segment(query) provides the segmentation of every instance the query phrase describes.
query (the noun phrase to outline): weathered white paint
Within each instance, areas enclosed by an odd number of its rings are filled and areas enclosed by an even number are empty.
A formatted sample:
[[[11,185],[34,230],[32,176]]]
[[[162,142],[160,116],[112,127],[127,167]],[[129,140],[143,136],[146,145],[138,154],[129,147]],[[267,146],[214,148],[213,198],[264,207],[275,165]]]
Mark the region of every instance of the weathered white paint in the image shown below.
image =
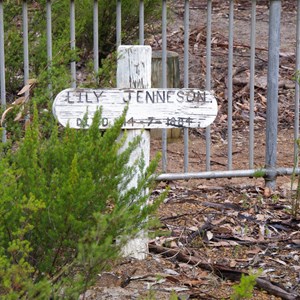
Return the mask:
[[[126,70],[136,74],[129,80],[128,84],[136,89],[127,88],[115,89],[68,89],[59,93],[55,99],[53,107],[53,113],[61,124],[65,126],[69,123],[70,127],[75,128],[81,128],[81,121],[87,112],[88,118],[88,125],[92,123],[93,116],[96,110],[102,107],[102,122],[100,128],[105,129],[114,122],[116,118],[120,117],[126,106],[129,105],[125,123],[123,128],[131,129],[146,128],[144,129],[161,128],[172,128],[176,127],[189,128],[204,128],[210,125],[216,117],[218,108],[216,98],[209,92],[196,89],[158,89],[142,88],[149,79],[145,77],[141,78],[137,77],[150,69],[144,62],[139,64],[131,63],[135,67],[123,64],[117,67],[123,70],[118,72],[120,86],[124,87],[124,82],[126,75]]]
[[[146,89],[151,87],[151,63],[152,51],[150,46],[118,46],[118,52],[117,75],[117,88],[131,88]],[[150,130],[127,130],[127,140],[124,149],[126,149],[128,145],[136,136],[141,135],[142,138],[139,146],[132,154],[130,158],[129,165],[133,165],[135,161],[143,156],[145,163],[145,168],[149,167],[150,157]],[[124,256],[131,256],[137,259],[145,259],[148,253],[148,240],[146,232],[140,231],[138,237],[128,242],[123,250]],[[140,175],[137,171],[135,176],[128,186],[128,190],[132,187],[137,186],[138,178]]]

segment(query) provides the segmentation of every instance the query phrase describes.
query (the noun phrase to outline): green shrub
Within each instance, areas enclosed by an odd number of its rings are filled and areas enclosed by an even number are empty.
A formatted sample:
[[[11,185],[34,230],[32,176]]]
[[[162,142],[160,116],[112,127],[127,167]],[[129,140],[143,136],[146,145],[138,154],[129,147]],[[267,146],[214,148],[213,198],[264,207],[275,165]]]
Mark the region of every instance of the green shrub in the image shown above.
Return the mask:
[[[242,274],[241,279],[239,284],[233,286],[234,293],[231,295],[230,299],[235,300],[249,299],[253,297],[253,291],[256,284],[256,279],[261,275],[262,271],[263,270],[258,270],[257,274],[252,272],[250,274],[246,276],[247,275]]]
[[[104,133],[97,129],[101,118],[101,111],[96,113],[92,126],[88,129],[76,130],[67,128],[59,132],[58,127],[53,125],[51,137],[46,140],[40,133],[36,108],[32,124],[26,131],[25,137],[13,150],[6,145],[2,145],[0,163],[0,299],[47,299],[50,295],[55,299],[61,298],[74,299],[92,283],[97,273],[108,268],[113,260],[118,258],[121,248],[128,238],[135,236],[140,230],[148,227],[151,220],[146,221],[160,203],[159,198],[150,205],[145,204],[150,194],[145,192],[146,188],[151,188],[154,182],[153,174],[157,163],[156,159],[144,172],[144,163],[141,158],[132,166],[127,165],[131,153],[138,145],[140,137],[131,142],[127,149],[118,153],[126,138],[126,134],[119,140],[121,127],[125,119],[124,115],[110,128]],[[127,190],[128,184],[136,173],[138,168],[141,172],[137,186]]]

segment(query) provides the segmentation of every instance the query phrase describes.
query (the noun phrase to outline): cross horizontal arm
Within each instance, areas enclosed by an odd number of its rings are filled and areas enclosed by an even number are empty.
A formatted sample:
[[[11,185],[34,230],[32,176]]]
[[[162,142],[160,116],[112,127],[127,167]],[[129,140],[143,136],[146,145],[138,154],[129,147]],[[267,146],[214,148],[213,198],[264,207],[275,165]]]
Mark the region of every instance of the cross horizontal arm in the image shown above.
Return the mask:
[[[97,109],[102,108],[102,120],[100,128],[105,129],[117,119],[123,112],[128,104],[128,110],[123,128],[131,129],[146,128],[144,129],[161,128],[170,128],[174,127],[191,128],[207,127],[213,122],[217,114],[217,101],[211,92],[194,89],[156,89],[67,89],[59,93],[56,98],[53,105],[53,113],[61,124],[65,126],[69,123],[70,127],[75,128],[81,128],[81,121],[86,113],[90,125],[94,114]]]

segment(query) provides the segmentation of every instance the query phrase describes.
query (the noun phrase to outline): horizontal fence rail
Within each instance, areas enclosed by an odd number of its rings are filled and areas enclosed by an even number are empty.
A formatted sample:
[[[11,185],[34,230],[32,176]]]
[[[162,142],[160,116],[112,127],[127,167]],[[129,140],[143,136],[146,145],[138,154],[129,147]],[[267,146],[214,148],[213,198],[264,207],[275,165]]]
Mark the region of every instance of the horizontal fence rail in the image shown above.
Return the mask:
[[[226,85],[227,89],[225,94],[227,109],[227,126],[224,130],[226,139],[227,151],[224,161],[226,167],[222,169],[214,167],[211,159],[214,147],[212,137],[213,124],[204,130],[205,163],[198,171],[191,171],[190,153],[191,133],[187,128],[183,128],[183,169],[179,172],[170,169],[169,165],[167,129],[162,130],[162,174],[158,176],[158,180],[197,179],[208,178],[255,177],[258,169],[263,172],[267,186],[274,188],[276,183],[276,177],[283,175],[299,174],[297,159],[298,149],[296,141],[299,136],[299,84],[295,84],[294,136],[291,144],[294,149],[294,168],[287,166],[277,167],[278,105],[280,42],[280,30],[282,6],[282,0],[269,0],[269,22],[267,98],[266,129],[266,147],[263,167],[258,167],[255,157],[255,98],[257,94],[255,83],[257,55],[257,0],[251,0],[249,26],[250,30],[248,47],[249,51],[249,109],[247,134],[248,146],[248,165],[241,168],[235,168],[233,156],[234,150],[233,118],[235,106],[234,99],[234,66],[236,66],[235,54],[235,8],[236,4],[234,0],[230,0],[228,7],[228,20],[226,32],[228,32],[227,49],[227,64]],[[213,90],[215,85],[212,75],[213,52],[214,4],[213,0],[204,1],[200,3],[206,6],[201,15],[206,15],[204,53],[205,69],[202,89]],[[183,87],[187,89],[190,85],[190,25],[191,9],[189,0],[182,1],[183,17],[182,23],[184,32],[183,41],[183,51],[181,59],[183,67],[182,72]],[[5,15],[5,8],[4,1],[0,0],[0,72],[1,104],[2,112],[7,107],[6,80],[5,72],[6,68],[6,47],[5,43],[6,31],[4,19]],[[24,86],[28,83],[30,76],[30,52],[29,41],[30,23],[28,19],[29,1],[22,1],[22,22],[20,28],[20,34],[23,40],[23,74]],[[161,87],[167,88],[168,19],[168,11],[171,1],[161,0],[161,19],[156,21],[160,23],[161,32],[162,68],[162,80]],[[93,41],[93,69],[96,74],[101,64],[99,57],[99,45],[106,43],[99,36],[99,10],[100,0],[91,0],[92,5],[93,31],[91,33]],[[52,6],[56,4],[50,0],[47,0],[45,9],[47,46],[47,68],[51,71],[53,57],[57,54],[53,50],[52,28],[54,20],[52,20]],[[69,7],[70,11],[69,18],[70,43],[69,47],[72,51],[76,51],[76,9],[77,1],[69,0]],[[144,0],[140,0],[137,15],[139,19],[138,40],[140,45],[144,45],[147,37]],[[300,70],[300,1],[297,1],[297,14],[295,38],[295,55],[295,72]],[[122,12],[122,0],[116,0],[116,24],[115,29],[116,47],[122,44]],[[78,78],[77,62],[73,59],[70,63],[70,86],[74,88],[79,85]],[[2,142],[6,142],[6,131],[2,130]],[[52,95],[52,82],[49,82],[49,89],[51,98],[57,95]],[[223,103],[225,99],[216,99]]]

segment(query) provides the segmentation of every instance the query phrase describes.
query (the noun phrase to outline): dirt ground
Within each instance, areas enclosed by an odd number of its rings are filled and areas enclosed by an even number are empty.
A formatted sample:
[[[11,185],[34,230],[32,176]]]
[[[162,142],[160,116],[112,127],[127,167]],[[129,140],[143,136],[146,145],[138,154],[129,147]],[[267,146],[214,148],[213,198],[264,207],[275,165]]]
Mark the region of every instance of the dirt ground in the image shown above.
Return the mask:
[[[277,190],[272,192],[265,189],[263,179],[243,178],[179,181],[160,183],[154,193],[154,197],[168,186],[171,191],[158,212],[162,226],[156,231],[151,233],[152,238],[149,243],[149,254],[146,260],[125,259],[108,273],[99,274],[97,285],[86,293],[86,299],[172,299],[172,291],[181,299],[229,299],[233,292],[233,285],[238,283],[241,275],[261,270],[260,277],[251,299],[300,299],[300,246],[299,219],[291,214],[293,206],[298,201],[292,200],[291,177],[279,177]],[[234,58],[233,169],[249,169],[249,123],[249,51],[250,37],[251,1],[235,1]],[[278,166],[293,167],[294,123],[294,104],[295,84],[293,80],[295,66],[296,28],[296,1],[285,0],[282,5],[280,64]],[[212,86],[219,104],[219,114],[211,128],[212,142],[211,161],[213,170],[226,170],[227,162],[227,82],[228,17],[229,9],[228,1],[216,0],[213,4],[212,37]],[[265,147],[265,128],[267,84],[266,80],[268,57],[268,1],[257,1],[257,15],[255,101],[255,165],[258,169],[264,165]],[[192,0],[190,4],[190,86],[204,88],[205,76],[206,0]],[[183,1],[174,1],[171,8],[170,23],[168,30],[168,50],[177,51],[182,58],[183,48]],[[205,130],[194,130],[190,132],[189,155],[189,171],[205,171]],[[183,172],[183,140],[179,138],[168,141],[168,172]],[[154,33],[147,42],[155,49],[161,49],[161,34]],[[160,140],[152,140],[152,155],[161,148]]]

